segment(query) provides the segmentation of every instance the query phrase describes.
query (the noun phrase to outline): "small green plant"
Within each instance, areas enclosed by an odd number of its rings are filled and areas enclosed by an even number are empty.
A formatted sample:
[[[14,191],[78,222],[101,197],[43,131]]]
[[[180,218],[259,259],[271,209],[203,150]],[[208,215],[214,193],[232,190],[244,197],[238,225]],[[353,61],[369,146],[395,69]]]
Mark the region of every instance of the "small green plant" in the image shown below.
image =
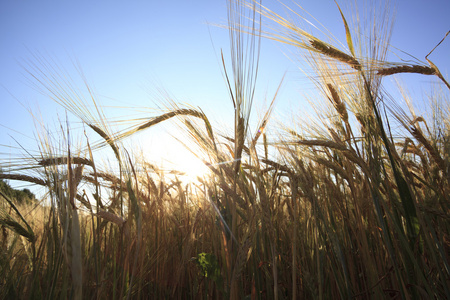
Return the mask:
[[[217,258],[214,254],[210,253],[199,253],[193,260],[198,267],[201,275],[202,276],[211,280],[215,282],[219,288],[223,283],[223,278],[221,274],[221,269],[218,262]]]

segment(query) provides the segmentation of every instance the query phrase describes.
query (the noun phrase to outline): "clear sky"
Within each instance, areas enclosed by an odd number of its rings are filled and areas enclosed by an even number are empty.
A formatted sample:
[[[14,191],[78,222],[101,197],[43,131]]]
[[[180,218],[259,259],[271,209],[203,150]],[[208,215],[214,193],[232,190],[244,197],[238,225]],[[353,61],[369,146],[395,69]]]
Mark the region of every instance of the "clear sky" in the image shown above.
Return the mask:
[[[78,60],[90,85],[94,88],[99,104],[106,107],[107,117],[128,114],[133,118],[132,112],[110,107],[136,107],[157,108],[159,90],[165,89],[178,101],[201,107],[213,119],[224,123],[232,117],[232,107],[221,72],[219,57],[221,48],[227,51],[229,47],[227,30],[212,24],[226,25],[226,0],[166,1],[4,1],[0,2],[0,145],[17,145],[11,136],[26,147],[36,144],[32,140],[35,129],[28,108],[35,113],[38,109],[47,124],[57,124],[58,117],[64,119],[64,111],[44,95],[40,94],[26,82],[31,76],[25,72],[23,65],[35,61],[34,54],[57,61],[59,65],[67,69],[75,80],[79,76],[73,72],[73,60]],[[421,59],[439,42],[450,28],[450,0],[400,0],[393,3],[396,8],[396,17],[391,44]],[[302,97],[302,89],[312,89],[294,64],[282,54],[290,49],[265,40],[262,45],[261,66],[256,104],[264,102],[261,98],[271,98],[285,71],[286,77],[277,105],[277,114],[288,115],[294,110],[304,109],[307,104]],[[326,0],[296,1],[302,6],[344,43],[344,30],[340,16],[334,1]],[[149,153],[157,158],[162,154],[175,155],[174,147],[163,148],[159,145],[170,142],[155,129],[142,145],[150,148]],[[450,69],[450,39],[447,39],[430,57],[448,79]],[[280,5],[275,1],[262,1],[268,7],[280,11]],[[429,78],[420,78],[420,82],[427,83]],[[8,148],[3,148],[0,152],[8,154]],[[338,1],[344,9],[346,1]],[[362,6],[366,1],[357,1]],[[286,1],[291,7],[293,2]]]

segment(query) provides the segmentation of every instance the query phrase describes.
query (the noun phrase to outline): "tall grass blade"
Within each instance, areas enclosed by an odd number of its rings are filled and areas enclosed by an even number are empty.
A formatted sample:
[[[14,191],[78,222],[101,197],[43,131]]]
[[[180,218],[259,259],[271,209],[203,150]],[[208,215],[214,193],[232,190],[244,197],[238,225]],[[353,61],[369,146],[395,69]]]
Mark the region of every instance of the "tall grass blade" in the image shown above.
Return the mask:
[[[346,37],[347,44],[352,55],[355,56],[355,52],[351,35],[350,29],[347,22],[345,17],[340,7],[337,2],[338,1],[335,1],[340,13],[345,27]]]

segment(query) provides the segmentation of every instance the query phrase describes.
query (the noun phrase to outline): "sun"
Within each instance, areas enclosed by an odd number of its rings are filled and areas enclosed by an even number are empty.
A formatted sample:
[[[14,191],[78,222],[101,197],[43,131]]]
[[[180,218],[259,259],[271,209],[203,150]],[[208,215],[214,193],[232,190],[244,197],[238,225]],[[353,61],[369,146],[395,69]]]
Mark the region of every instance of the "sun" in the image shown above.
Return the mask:
[[[160,167],[165,170],[168,175],[171,174],[177,175],[180,179],[187,183],[198,182],[198,178],[202,178],[210,172],[209,168],[204,164],[202,160],[195,155],[188,149],[184,146],[179,143],[174,143],[162,149],[161,158],[161,162]]]
[[[201,154],[202,152],[195,143],[188,140],[179,141],[166,131],[161,131],[143,136],[139,141],[139,148],[141,148],[146,161],[154,165],[170,178],[175,176],[184,182],[189,183],[194,183],[199,181],[198,178],[205,178],[210,172],[210,170],[196,154]]]
[[[184,174],[182,179],[190,182],[194,182],[198,181],[198,177],[203,178],[209,171],[209,169],[201,160],[188,150],[181,147],[171,158],[174,169]]]

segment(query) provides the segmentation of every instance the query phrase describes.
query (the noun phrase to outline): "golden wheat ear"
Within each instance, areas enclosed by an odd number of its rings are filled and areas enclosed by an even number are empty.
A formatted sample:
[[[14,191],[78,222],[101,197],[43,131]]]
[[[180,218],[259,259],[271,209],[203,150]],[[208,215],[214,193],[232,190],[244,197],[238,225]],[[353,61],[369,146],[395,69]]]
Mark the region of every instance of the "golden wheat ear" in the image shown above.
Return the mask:
[[[331,84],[327,84],[328,90],[329,90],[332,97],[331,98],[333,104],[336,110],[339,114],[342,120],[346,123],[348,122],[348,115],[346,107],[344,102],[342,102],[338,93],[334,86]]]
[[[334,47],[323,42],[319,40],[315,39],[316,40],[310,40],[310,45],[316,50],[320,53],[324,55],[337,60],[343,63],[347,64],[352,68],[358,71],[362,69],[362,67],[358,60],[357,60],[353,57],[339,50]]]

